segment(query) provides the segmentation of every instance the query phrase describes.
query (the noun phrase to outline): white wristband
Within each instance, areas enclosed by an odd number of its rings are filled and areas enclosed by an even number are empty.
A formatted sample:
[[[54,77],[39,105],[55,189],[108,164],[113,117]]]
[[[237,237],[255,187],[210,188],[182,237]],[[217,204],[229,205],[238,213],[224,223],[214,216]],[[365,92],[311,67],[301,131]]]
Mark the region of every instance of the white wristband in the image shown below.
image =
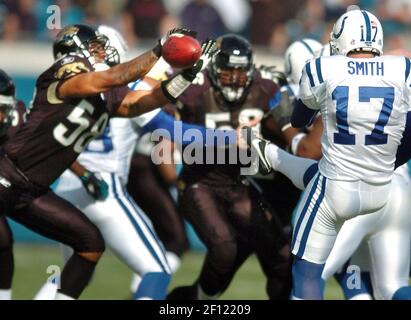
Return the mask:
[[[291,150],[294,155],[298,154],[297,153],[298,148],[299,144],[301,141],[306,135],[305,133],[297,133],[293,138],[291,144]]]
[[[180,74],[171,79],[167,84],[166,87],[167,92],[174,98],[176,99],[191,85],[191,81],[186,80],[181,74]]]

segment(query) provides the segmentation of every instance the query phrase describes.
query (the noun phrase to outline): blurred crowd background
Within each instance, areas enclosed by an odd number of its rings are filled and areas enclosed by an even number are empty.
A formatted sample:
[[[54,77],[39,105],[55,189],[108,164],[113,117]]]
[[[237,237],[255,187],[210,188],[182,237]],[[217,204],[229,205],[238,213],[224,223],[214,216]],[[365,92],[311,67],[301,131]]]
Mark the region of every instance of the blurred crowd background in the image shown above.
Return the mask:
[[[296,39],[310,37],[326,43],[334,21],[351,5],[357,5],[376,14],[382,22],[385,33],[385,49],[408,47],[411,43],[411,0],[286,0],[134,0],[0,0],[0,40],[14,42],[28,40],[49,42],[58,30],[51,30],[46,27],[50,13],[46,10],[52,5],[57,5],[61,10],[61,18],[62,26],[72,23],[108,24],[117,28],[123,32],[132,47],[158,38],[173,26],[183,26],[196,30],[201,40],[208,36],[215,37],[228,32],[239,33],[246,37],[256,46],[261,46],[276,54],[282,54],[287,46]]]

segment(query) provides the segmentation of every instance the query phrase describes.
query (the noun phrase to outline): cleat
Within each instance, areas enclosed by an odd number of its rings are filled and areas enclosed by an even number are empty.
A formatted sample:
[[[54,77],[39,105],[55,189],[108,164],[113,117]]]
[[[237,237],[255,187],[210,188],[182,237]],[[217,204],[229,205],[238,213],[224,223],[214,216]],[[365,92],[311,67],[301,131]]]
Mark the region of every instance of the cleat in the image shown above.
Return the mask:
[[[256,133],[249,127],[245,127],[241,130],[244,135],[243,136],[244,140],[249,148],[254,149],[255,153],[258,157],[258,170],[260,174],[264,175],[268,175],[273,171],[272,167],[270,163],[267,159],[265,151],[266,151],[266,148],[270,142],[256,135]]]

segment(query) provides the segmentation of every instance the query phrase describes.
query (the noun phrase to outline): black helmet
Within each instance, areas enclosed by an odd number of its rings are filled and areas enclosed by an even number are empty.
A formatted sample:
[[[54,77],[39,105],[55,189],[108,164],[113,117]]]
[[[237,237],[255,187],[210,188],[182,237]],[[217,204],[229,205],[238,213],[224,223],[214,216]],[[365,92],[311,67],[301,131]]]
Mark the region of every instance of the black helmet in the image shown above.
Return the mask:
[[[105,52],[105,62],[109,61],[118,60],[119,56],[117,50],[109,45],[109,41],[107,37],[99,32],[97,29],[88,25],[76,24],[67,26],[58,33],[53,44],[53,50],[54,58],[57,59],[69,53],[76,53],[81,54],[90,60],[91,64],[95,63],[92,55],[92,50],[90,50],[90,43],[97,42],[101,44]]]
[[[16,107],[15,90],[15,85],[12,79],[9,77],[7,73],[0,69],[0,111],[1,115],[0,119],[0,136],[4,135],[11,124],[13,117],[13,113]]]
[[[214,86],[221,94],[224,100],[229,103],[237,103],[245,99],[253,78],[255,67],[253,61],[253,51],[249,42],[249,41],[242,37],[234,34],[228,34],[217,38],[217,45],[220,50],[218,54],[213,59],[208,70],[211,81]]]

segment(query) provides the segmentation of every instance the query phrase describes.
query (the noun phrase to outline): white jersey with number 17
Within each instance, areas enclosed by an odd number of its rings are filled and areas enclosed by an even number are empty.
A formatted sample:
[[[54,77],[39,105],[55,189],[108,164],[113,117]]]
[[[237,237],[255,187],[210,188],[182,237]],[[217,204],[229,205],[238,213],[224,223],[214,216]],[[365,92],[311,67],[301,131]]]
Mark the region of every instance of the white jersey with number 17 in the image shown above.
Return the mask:
[[[320,57],[309,61],[304,68],[300,84],[299,97],[308,108],[321,111],[324,127],[322,138],[322,147],[323,157],[320,161],[319,170],[325,177],[335,180],[353,181],[360,180],[375,184],[381,184],[389,182],[393,175],[396,151],[401,140],[406,120],[406,115],[410,107],[410,60],[404,57],[394,56],[386,56],[371,58],[352,58],[341,56]]]

